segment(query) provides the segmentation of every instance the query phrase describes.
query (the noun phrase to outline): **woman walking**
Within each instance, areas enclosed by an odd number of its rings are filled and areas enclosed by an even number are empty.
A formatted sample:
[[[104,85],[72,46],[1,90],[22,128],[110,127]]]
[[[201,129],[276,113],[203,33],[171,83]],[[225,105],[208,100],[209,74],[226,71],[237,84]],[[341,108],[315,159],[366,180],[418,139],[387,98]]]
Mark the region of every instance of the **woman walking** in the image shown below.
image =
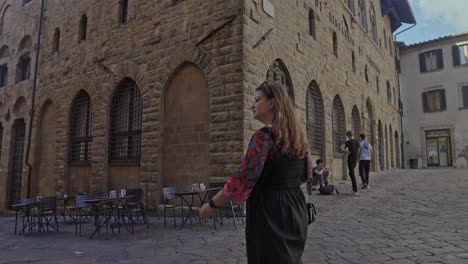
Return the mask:
[[[311,175],[312,166],[308,152],[309,146],[304,132],[295,113],[293,105],[284,87],[274,82],[266,81],[256,88],[255,101],[252,110],[255,118],[266,125],[261,129],[256,131],[250,141],[248,149],[236,174],[231,177],[220,192],[215,195],[211,200],[200,209],[200,216],[204,218],[209,217],[216,208],[232,200],[237,205],[247,200],[246,229],[246,242],[248,263],[270,263],[293,264],[302,263],[301,258],[304,250],[307,234],[308,218],[305,197],[300,187]]]

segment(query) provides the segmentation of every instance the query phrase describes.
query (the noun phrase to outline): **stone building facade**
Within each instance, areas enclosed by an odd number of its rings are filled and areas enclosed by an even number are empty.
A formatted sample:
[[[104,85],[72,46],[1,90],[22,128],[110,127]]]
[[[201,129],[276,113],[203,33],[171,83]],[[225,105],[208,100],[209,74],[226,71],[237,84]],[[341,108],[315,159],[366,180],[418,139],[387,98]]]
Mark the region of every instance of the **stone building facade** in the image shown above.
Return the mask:
[[[31,132],[32,140],[29,162],[31,169],[25,164],[33,98],[32,88],[41,0],[3,0],[0,4],[0,69],[7,67],[7,80],[0,94],[0,110],[2,130],[0,185],[0,206],[5,208],[17,199],[26,197],[29,187],[31,195],[71,194],[123,188],[144,187],[147,204],[152,208],[160,202],[162,186],[177,186],[187,190],[193,182],[222,182],[236,170],[251,135],[261,125],[254,120],[250,110],[256,85],[268,78],[282,83],[287,87],[307,130],[315,158],[322,157],[333,170],[333,179],[345,178],[344,155],[335,150],[345,140],[344,131],[366,132],[376,149],[372,168],[376,171],[400,167],[399,138],[401,134],[394,46],[391,35],[401,23],[414,20],[406,1],[352,0],[303,0],[299,1],[259,0],[177,0],[143,1],[108,0],[90,3],[53,0],[46,1],[40,47],[39,71]],[[29,169],[33,176],[28,180]]]
[[[418,167],[467,167],[468,143],[468,67],[468,34],[464,33],[439,38],[407,46],[401,46],[401,84],[404,106],[404,127],[407,163],[410,159],[418,161]]]

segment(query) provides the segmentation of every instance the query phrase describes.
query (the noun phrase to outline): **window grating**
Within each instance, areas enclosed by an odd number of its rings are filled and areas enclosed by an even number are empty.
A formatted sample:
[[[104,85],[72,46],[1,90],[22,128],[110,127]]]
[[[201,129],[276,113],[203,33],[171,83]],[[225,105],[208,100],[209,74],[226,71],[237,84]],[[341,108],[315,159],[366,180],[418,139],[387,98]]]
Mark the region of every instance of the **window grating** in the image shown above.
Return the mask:
[[[129,165],[139,165],[141,154],[141,139],[142,117],[142,101],[140,92],[134,80],[126,78],[120,82],[112,98],[110,117],[110,127],[109,160],[112,165],[126,166]]]
[[[340,148],[342,144],[344,144],[346,140],[345,134],[346,132],[345,114],[343,105],[341,100],[339,96],[338,95],[334,98],[333,102],[332,119],[333,141],[335,154],[341,152]]]
[[[358,108],[355,106],[354,105],[352,112],[352,131],[355,138],[357,139],[361,133],[361,122]]]
[[[291,98],[293,98],[292,87],[291,81],[288,73],[286,68],[279,60],[275,60],[269,67],[268,71],[267,72],[267,80],[276,82],[286,87],[287,91]]]
[[[317,155],[323,155],[324,137],[324,109],[322,96],[320,91],[316,84],[311,83],[307,91],[306,109],[307,120],[306,124],[307,130],[308,140],[310,144],[311,153]]]
[[[91,154],[92,136],[92,109],[90,97],[85,91],[81,91],[73,101],[70,119],[70,140],[69,161],[71,166],[83,166],[90,165],[92,158]]]

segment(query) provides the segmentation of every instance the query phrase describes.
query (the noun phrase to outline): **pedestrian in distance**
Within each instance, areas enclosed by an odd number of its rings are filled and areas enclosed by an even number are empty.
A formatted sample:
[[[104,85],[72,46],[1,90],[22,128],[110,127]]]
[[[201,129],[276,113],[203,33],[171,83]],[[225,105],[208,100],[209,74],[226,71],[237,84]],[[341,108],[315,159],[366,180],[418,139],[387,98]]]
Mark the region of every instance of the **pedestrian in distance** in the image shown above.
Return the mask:
[[[362,189],[368,189],[370,188],[369,183],[369,179],[370,163],[373,149],[371,145],[366,139],[366,138],[365,134],[361,134],[360,137],[361,140],[359,144],[359,158],[360,156],[359,165],[359,171],[362,182]]]
[[[341,150],[346,153],[347,153],[347,161],[350,179],[351,179],[353,192],[354,195],[359,195],[357,188],[357,184],[355,174],[355,168],[357,164],[358,159],[359,143],[355,140],[351,131],[347,131],[346,134],[348,140],[346,143],[341,146]]]
[[[246,238],[247,258],[249,264],[266,263],[299,264],[301,260],[307,238],[308,214],[305,197],[300,187],[312,176],[311,158],[308,152],[309,148],[305,133],[295,112],[294,107],[284,87],[274,82],[266,81],[255,89],[255,101],[252,107],[254,118],[263,123],[264,127],[253,134],[246,153],[237,172],[231,177],[221,190],[208,203],[203,205],[199,211],[200,217],[206,218],[213,214],[216,208],[232,200],[236,204],[240,204],[246,201]]]

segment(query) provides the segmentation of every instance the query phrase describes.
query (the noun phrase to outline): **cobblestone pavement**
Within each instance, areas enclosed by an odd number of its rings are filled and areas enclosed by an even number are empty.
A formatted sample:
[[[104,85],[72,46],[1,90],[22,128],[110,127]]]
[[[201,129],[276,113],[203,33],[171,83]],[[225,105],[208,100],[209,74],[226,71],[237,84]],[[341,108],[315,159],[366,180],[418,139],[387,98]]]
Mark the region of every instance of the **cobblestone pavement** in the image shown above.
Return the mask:
[[[309,227],[308,241],[303,257],[304,263],[380,263],[391,264],[422,263],[426,264],[437,263],[468,263],[468,170],[434,169],[432,170],[398,170],[390,171],[371,177],[371,189],[361,191],[361,196],[351,196],[349,182],[338,184],[340,195],[326,196],[314,195],[313,199],[318,211],[318,221]],[[17,236],[13,234],[14,218],[0,218],[0,264],[7,263],[178,263],[246,263],[244,229],[235,230],[231,219],[222,227],[215,231],[210,224],[192,225],[179,231],[169,226],[165,228],[160,218],[152,218],[150,228],[138,225],[134,236],[128,234],[112,235],[108,241],[101,234],[89,241],[90,229],[83,230],[83,237],[73,236],[74,225],[62,223],[60,233],[35,234],[30,236]]]

